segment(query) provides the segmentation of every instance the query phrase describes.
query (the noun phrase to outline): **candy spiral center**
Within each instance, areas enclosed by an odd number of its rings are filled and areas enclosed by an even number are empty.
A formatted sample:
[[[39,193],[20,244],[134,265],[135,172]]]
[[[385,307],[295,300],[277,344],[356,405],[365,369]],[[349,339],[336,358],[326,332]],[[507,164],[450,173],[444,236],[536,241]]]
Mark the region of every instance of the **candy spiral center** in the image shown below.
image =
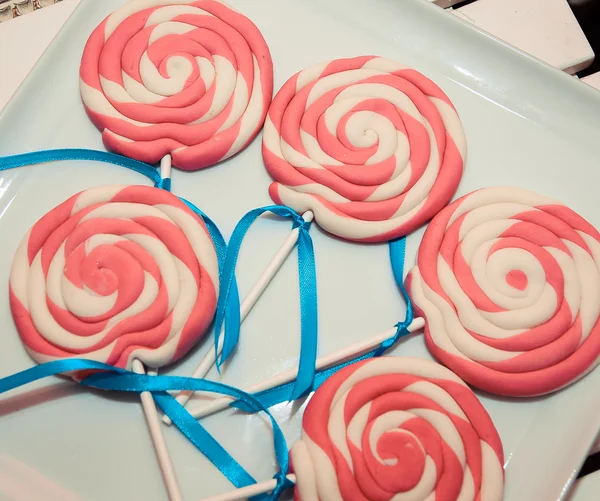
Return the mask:
[[[304,414],[302,439],[293,447],[291,456],[297,477],[297,497],[302,500],[358,499],[375,500],[409,499],[418,501],[430,499],[457,500],[502,500],[502,449],[498,435],[485,411],[474,395],[463,382],[446,369],[434,363],[416,359],[384,357],[351,365],[334,375],[315,393]]]
[[[211,165],[234,154],[246,146],[256,134],[263,123],[272,94],[272,64],[268,48],[258,29],[247,18],[217,0],[183,1],[178,2],[158,1],[129,3],[109,16],[92,34],[85,48],[80,69],[82,100],[91,119],[103,133],[103,139],[107,148],[143,161],[155,163],[168,153],[172,155],[174,165],[187,170],[194,170]]]
[[[369,241],[385,241],[407,234],[428,220],[452,197],[462,174],[466,148],[461,123],[450,100],[435,84],[418,72],[382,58],[367,56],[333,61],[303,70],[288,81],[275,97],[265,124],[263,139],[263,153],[265,164],[274,181],[269,190],[272,198],[301,212],[312,209],[318,223],[333,234],[352,240]]]
[[[153,367],[159,367],[182,357],[205,332],[215,311],[218,282],[218,267],[214,247],[203,222],[174,195],[156,188],[111,186],[91,189],[73,197],[51,211],[32,228],[19,247],[13,265],[10,283],[11,307],[17,328],[28,351],[39,362],[78,356],[104,362],[121,367],[130,367],[134,357]]]
[[[413,300],[426,319],[426,341],[432,353],[468,382],[490,392],[514,396],[531,396],[554,391],[574,381],[596,367],[600,353],[600,234],[585,220],[568,208],[550,199],[517,188],[488,188],[467,195],[448,206],[430,224],[419,250],[417,267],[411,271],[408,281]]]

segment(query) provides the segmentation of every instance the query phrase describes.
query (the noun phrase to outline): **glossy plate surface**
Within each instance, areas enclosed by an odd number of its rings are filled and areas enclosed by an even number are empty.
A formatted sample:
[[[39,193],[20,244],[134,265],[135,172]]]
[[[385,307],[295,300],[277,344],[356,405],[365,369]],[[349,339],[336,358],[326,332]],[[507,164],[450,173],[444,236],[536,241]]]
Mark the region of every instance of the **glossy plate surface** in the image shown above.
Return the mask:
[[[275,69],[275,89],[300,69],[325,60],[374,53],[417,68],[438,83],[454,102],[464,123],[469,148],[466,171],[458,194],[493,185],[517,185],[560,199],[600,228],[597,188],[600,184],[600,95],[595,90],[500,43],[425,1],[414,0],[266,0],[254,1],[232,0],[232,4],[258,24],[271,48]],[[0,478],[10,478],[10,482],[0,482],[0,499],[90,500],[131,499],[162,501],[166,496],[139,403],[135,400],[86,392],[68,381],[52,380],[0,398]],[[561,499],[600,426],[600,370],[552,397],[522,400],[481,397],[498,428],[506,449],[506,501]],[[78,67],[84,45],[93,28],[124,0],[83,1],[0,117],[0,155],[62,146],[103,149],[100,135],[85,114],[78,92]],[[393,282],[385,245],[356,245],[339,241],[313,227],[319,282],[320,322],[319,354],[325,354],[385,330],[403,317],[403,304]],[[65,162],[3,173],[0,185],[0,236],[0,312],[4,325],[0,347],[0,375],[8,375],[33,365],[18,339],[9,311],[7,285],[13,254],[24,233],[40,216],[76,192],[98,184],[148,182],[135,173],[104,165]],[[291,257],[244,324],[239,352],[221,379],[233,385],[247,385],[295,366],[299,347],[299,315],[295,257]],[[219,166],[196,173],[173,172],[173,191],[195,202],[216,221],[227,236],[245,211],[271,203],[266,190],[270,180],[262,163],[258,139],[246,151]],[[261,417],[226,413],[204,420],[209,429],[253,475],[262,480],[274,474],[270,432]],[[165,431],[185,499],[194,500],[228,490],[228,482],[173,429]],[[238,268],[242,296],[247,292],[289,231],[289,224],[269,220],[256,225],[246,241]],[[274,409],[290,443],[298,437],[302,407],[280,406]],[[392,353],[429,357],[421,336],[399,344]],[[188,374],[211,344],[209,337],[187,360],[169,371],[175,374]],[[412,264],[423,230],[408,238],[408,263]]]

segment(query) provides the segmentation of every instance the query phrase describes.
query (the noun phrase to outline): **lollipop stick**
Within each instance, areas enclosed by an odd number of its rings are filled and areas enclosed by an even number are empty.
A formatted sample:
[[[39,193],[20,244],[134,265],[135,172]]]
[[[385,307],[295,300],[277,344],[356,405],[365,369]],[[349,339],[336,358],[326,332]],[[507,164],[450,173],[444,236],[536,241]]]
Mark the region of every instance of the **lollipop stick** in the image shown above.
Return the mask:
[[[240,318],[242,322],[252,309],[277,273],[293,249],[297,242],[299,233],[299,228],[295,228],[290,233],[282,245],[263,272],[256,283],[242,303],[240,310]],[[204,378],[216,361],[215,351],[210,349],[193,373],[192,377],[197,378]],[[181,392],[176,398],[184,407],[194,392]],[[302,216],[305,221],[310,222],[314,216],[311,211],[307,211]],[[219,355],[222,350],[224,337],[222,328],[218,349]],[[165,415],[162,419],[167,424],[171,424],[171,420]]]
[[[147,392],[142,392],[140,396],[149,431],[151,436],[156,454],[163,477],[170,501],[182,501],[182,497],[162,431],[155,403],[151,393]],[[132,367],[134,372],[138,374],[144,374],[145,372],[143,365],[139,360],[133,360]],[[149,372],[149,374],[156,375],[156,373]]]
[[[321,370],[338,364],[353,358],[369,351],[377,347],[386,340],[392,337],[397,332],[395,327],[370,338],[328,355],[318,358],[316,364],[316,369]],[[297,369],[293,369],[282,373],[258,383],[244,390],[248,393],[253,394],[267,390],[293,381],[297,375]],[[219,397],[207,404],[202,404],[188,409],[191,415],[197,418],[201,418],[215,413],[227,408],[234,398],[229,397]],[[409,332],[414,332],[424,327],[424,319],[419,317],[414,319],[408,328]]]
[[[235,501],[244,500],[260,494],[271,492],[276,486],[278,482],[274,479],[266,481],[230,491],[220,495],[213,496],[209,498],[205,498],[200,501]],[[286,478],[291,482],[296,483],[296,476],[293,474],[288,474]]]
[[[171,155],[166,155],[161,159],[160,166],[160,174],[162,179],[170,178],[171,176],[171,170],[172,160]]]

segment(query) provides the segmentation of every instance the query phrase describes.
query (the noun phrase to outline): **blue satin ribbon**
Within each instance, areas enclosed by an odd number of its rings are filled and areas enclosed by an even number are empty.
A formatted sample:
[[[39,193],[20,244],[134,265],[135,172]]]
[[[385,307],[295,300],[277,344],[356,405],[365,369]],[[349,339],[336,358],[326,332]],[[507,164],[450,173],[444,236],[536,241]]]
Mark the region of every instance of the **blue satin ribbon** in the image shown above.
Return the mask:
[[[202,211],[192,203],[187,200],[179,197],[187,206],[204,220],[208,230],[213,240],[219,265],[220,299],[223,288],[225,270],[228,247],[220,231],[213,221]],[[228,315],[232,318],[235,323],[237,318],[238,331],[239,338],[239,327],[241,323],[240,314],[240,303],[239,292],[235,274],[231,278],[231,283],[228,295],[223,300],[224,307]],[[214,330],[214,343],[215,349],[218,354],[218,346],[222,323],[218,324],[215,319],[213,330]],[[217,305],[217,316],[219,310]]]
[[[217,368],[231,355],[238,342],[240,330],[240,310],[231,303],[230,295],[236,293],[235,280],[235,267],[242,242],[247,232],[256,219],[266,212],[270,212],[280,217],[293,220],[293,229],[298,228],[298,262],[301,320],[301,345],[298,375],[292,391],[286,397],[291,400],[297,399],[312,387],[314,377],[317,351],[318,323],[318,310],[314,248],[309,232],[310,224],[290,207],[274,205],[252,210],[245,215],[236,226],[230,239],[224,268],[221,278],[221,287],[215,320],[215,349],[217,351],[221,327],[225,323],[223,346],[221,358],[216,351]]]
[[[171,190],[172,183],[171,178],[161,178],[159,182],[155,184],[155,187],[170,192]]]
[[[389,256],[393,274],[396,284],[402,295],[406,305],[406,312],[405,319],[402,323],[408,327],[412,323],[414,316],[413,305],[407,290],[404,284],[404,269],[406,254],[406,236],[400,238],[389,242]],[[395,344],[394,337],[382,343],[383,351],[385,351]]]
[[[0,171],[36,164],[66,160],[78,160],[95,161],[117,165],[137,172],[147,177],[153,181],[156,187],[165,189],[170,192],[170,179],[162,179],[156,168],[150,165],[130,158],[115,154],[102,151],[95,150],[71,148],[72,149],[64,149],[44,150],[33,152],[2,157],[0,157]]]
[[[91,375],[80,382],[84,386],[102,390],[139,393],[151,392],[157,404],[187,438],[237,487],[244,487],[257,482],[208,432],[168,391],[202,391],[227,395],[237,399],[251,412],[265,412],[269,418],[273,429],[275,456],[280,470],[275,476],[277,484],[271,494],[256,496],[253,500],[277,500],[284,489],[291,485],[286,478],[289,467],[287,443],[282,431],[274,418],[263,405],[255,397],[235,388],[220,383],[194,378],[162,375],[152,376],[137,374],[102,363],[83,359],[63,359],[42,364],[10,376],[0,379],[0,394],[50,376],[70,373],[85,370],[103,371]]]
[[[183,202],[195,213],[203,220],[214,244],[220,271],[225,264],[225,260],[227,253],[227,245],[223,236],[218,227],[211,218],[194,204],[186,199],[179,197],[178,198]],[[237,285],[234,278],[232,294],[237,294]],[[239,304],[238,309],[239,311]]]
[[[406,237],[389,242],[390,261],[396,283],[406,303],[406,315],[404,321],[395,324],[396,330],[394,335],[383,342],[379,346],[368,352],[350,360],[316,372],[312,385],[306,389],[302,396],[306,396],[320,387],[324,381],[340,370],[349,365],[368,359],[381,356],[402,338],[410,334],[408,329],[413,321],[413,306],[403,281],[403,276],[406,248]],[[287,397],[296,383],[294,381],[254,394],[254,396],[267,408],[286,401]],[[251,409],[242,401],[238,400],[229,405],[250,413]]]

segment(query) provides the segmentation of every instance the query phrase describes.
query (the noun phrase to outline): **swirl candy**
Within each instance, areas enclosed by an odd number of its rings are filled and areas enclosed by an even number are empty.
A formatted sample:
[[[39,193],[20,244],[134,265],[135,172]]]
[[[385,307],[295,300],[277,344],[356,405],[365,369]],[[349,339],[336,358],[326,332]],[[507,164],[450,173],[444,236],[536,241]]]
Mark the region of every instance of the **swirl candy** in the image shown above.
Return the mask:
[[[91,35],[83,53],[80,72],[81,95],[88,115],[101,132],[106,149],[149,163],[157,162],[170,153],[174,165],[185,170],[195,170],[212,165],[233,155],[247,146],[262,127],[271,98],[273,82],[272,63],[269,50],[259,30],[250,20],[217,0],[132,0],[106,18]]]
[[[533,396],[558,390],[585,375],[597,365],[600,354],[600,233],[578,214],[558,202],[525,190],[513,188],[486,188],[464,196],[447,207],[430,223],[419,249],[416,267],[409,273],[408,286],[414,303],[426,320],[425,334],[428,347],[435,357],[472,385],[492,393],[510,396]]]
[[[203,221],[173,194],[156,188],[137,186],[103,186],[84,191],[68,199],[41,218],[25,236],[16,253],[10,277],[10,304],[16,326],[27,351],[39,363],[70,357],[82,357],[130,369],[134,358],[155,369],[184,356],[205,332],[214,315],[218,290],[218,265],[214,246]]]
[[[359,362],[346,367],[328,379],[315,394],[305,410],[301,440],[292,447],[291,457],[296,475],[296,498],[303,501],[350,500],[387,500],[500,501],[503,496],[503,453],[500,438],[488,414],[468,386],[449,370],[431,361],[400,357],[382,357]]]
[[[451,102],[441,89],[422,74],[392,61],[372,56],[366,56],[329,62],[303,70],[291,78],[275,96],[265,123],[263,138],[263,156],[266,167],[273,179],[269,192],[275,203],[287,205],[300,212],[311,210],[320,226],[331,233],[348,240],[370,242],[386,241],[408,234],[435,215],[453,196],[461,178],[466,151],[466,145],[461,122]]]

